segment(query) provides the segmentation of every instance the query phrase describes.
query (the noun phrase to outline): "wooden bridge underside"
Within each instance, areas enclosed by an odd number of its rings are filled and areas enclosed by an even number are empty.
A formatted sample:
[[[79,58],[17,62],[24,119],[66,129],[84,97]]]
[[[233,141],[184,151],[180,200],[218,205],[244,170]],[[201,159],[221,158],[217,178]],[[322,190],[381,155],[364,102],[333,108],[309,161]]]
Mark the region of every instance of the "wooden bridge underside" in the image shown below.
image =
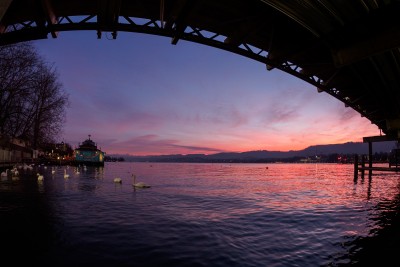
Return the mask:
[[[153,34],[171,38],[171,43],[176,44],[181,40],[191,41],[226,50],[247,57],[265,64],[267,70],[279,69],[297,77],[315,86],[319,92],[326,92],[344,103],[346,107],[351,107],[380,128],[387,139],[398,140],[400,136],[400,49],[400,1],[390,0],[296,0],[289,1],[271,0],[86,0],[2,0],[0,4],[0,45],[47,38],[57,38],[62,31],[89,30],[96,32],[97,39],[106,34],[116,39],[119,31]]]

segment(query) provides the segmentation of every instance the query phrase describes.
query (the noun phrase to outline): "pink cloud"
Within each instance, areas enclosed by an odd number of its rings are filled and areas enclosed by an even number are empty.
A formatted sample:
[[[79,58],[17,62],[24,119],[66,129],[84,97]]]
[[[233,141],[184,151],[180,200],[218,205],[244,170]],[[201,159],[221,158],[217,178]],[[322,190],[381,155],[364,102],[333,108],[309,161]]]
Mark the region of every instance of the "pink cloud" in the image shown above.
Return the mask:
[[[63,33],[63,37],[54,41],[41,41],[37,44],[51,61],[55,61],[66,89],[71,97],[71,106],[67,113],[67,122],[63,138],[74,145],[86,139],[88,134],[108,153],[150,154],[193,153],[210,153],[222,151],[281,150],[302,149],[310,145],[361,140],[362,136],[378,134],[377,128],[351,109],[345,109],[343,104],[326,93],[318,94],[313,86],[278,70],[267,72],[262,64],[215,49],[202,47],[182,42],[177,53],[175,47],[154,36],[131,39],[127,34],[122,41],[98,40],[84,33]],[[68,48],[73,53],[63,54],[58,51]]]
[[[137,136],[125,141],[113,141],[105,144],[105,148],[109,149],[109,153],[127,154],[138,155],[146,155],[177,154],[200,153],[215,153],[223,151],[221,149],[208,147],[204,146],[192,146],[180,144],[180,140],[168,139],[164,139],[157,135],[153,134],[148,134],[150,135]]]

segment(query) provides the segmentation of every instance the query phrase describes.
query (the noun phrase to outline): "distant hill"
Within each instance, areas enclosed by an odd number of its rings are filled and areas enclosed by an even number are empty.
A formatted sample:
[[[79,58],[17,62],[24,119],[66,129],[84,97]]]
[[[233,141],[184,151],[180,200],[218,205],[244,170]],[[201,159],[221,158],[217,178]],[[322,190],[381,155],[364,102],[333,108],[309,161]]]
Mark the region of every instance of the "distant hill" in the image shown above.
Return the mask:
[[[193,154],[183,155],[179,154],[171,155],[149,156],[111,155],[115,157],[123,157],[127,161],[138,161],[161,162],[243,162],[259,162],[267,160],[280,160],[292,158],[300,158],[316,156],[321,156],[335,154],[343,154],[347,155],[352,154],[368,154],[368,144],[359,142],[347,142],[349,143],[310,146],[305,149],[296,151],[295,150],[287,151],[269,151],[265,150],[242,152],[228,152],[212,154],[208,155],[204,154]],[[396,142],[378,142],[373,144],[373,153],[388,153],[396,146]]]
[[[302,155],[307,156],[318,154],[332,154],[336,153],[341,154],[368,154],[368,144],[360,142],[350,142],[342,144],[319,145],[311,146],[301,151]],[[390,152],[396,145],[396,141],[391,141],[389,142],[381,142],[373,143],[373,153]]]

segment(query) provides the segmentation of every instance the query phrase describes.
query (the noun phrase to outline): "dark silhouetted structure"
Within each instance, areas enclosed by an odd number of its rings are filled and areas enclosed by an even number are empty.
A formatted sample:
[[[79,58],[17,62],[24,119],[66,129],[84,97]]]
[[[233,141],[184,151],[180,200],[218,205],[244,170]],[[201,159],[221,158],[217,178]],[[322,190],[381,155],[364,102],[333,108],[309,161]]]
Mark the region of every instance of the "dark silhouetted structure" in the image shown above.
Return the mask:
[[[386,139],[397,140],[400,135],[400,22],[398,15],[400,11],[400,2],[395,0],[381,1],[313,0],[295,1],[267,0],[151,0],[106,0],[92,1],[70,0],[3,0],[0,5],[0,44],[10,44],[18,42],[58,36],[59,32],[75,30],[94,30],[100,39],[104,33],[110,38],[117,38],[118,31],[146,33],[170,37],[172,44],[177,44],[180,39],[212,46],[245,56],[265,64],[268,70],[276,68],[295,76],[317,87],[318,91],[328,93],[367,118],[381,129]]]

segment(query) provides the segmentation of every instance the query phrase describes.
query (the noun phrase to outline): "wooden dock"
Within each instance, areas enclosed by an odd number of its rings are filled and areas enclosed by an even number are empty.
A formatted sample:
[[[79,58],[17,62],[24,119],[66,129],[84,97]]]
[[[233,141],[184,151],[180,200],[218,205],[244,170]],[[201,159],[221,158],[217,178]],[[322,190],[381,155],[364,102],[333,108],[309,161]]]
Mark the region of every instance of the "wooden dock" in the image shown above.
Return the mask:
[[[365,171],[369,171],[369,170],[373,171],[377,171],[394,172],[400,172],[400,168],[398,167],[371,167],[366,166],[362,167],[359,167],[358,170],[360,172]]]
[[[357,183],[359,173],[361,173],[361,177],[364,178],[365,172],[368,171],[368,175],[371,180],[373,171],[384,172],[400,172],[400,156],[399,158],[396,151],[394,162],[390,159],[388,159],[387,166],[373,166],[373,154],[372,143],[374,142],[393,141],[397,141],[398,148],[400,143],[400,138],[397,136],[389,136],[381,135],[379,136],[364,137],[363,140],[364,143],[368,143],[368,155],[361,155],[361,162],[359,162],[359,155],[356,154],[354,158],[354,182]],[[387,165],[385,164],[379,164],[382,165]]]

